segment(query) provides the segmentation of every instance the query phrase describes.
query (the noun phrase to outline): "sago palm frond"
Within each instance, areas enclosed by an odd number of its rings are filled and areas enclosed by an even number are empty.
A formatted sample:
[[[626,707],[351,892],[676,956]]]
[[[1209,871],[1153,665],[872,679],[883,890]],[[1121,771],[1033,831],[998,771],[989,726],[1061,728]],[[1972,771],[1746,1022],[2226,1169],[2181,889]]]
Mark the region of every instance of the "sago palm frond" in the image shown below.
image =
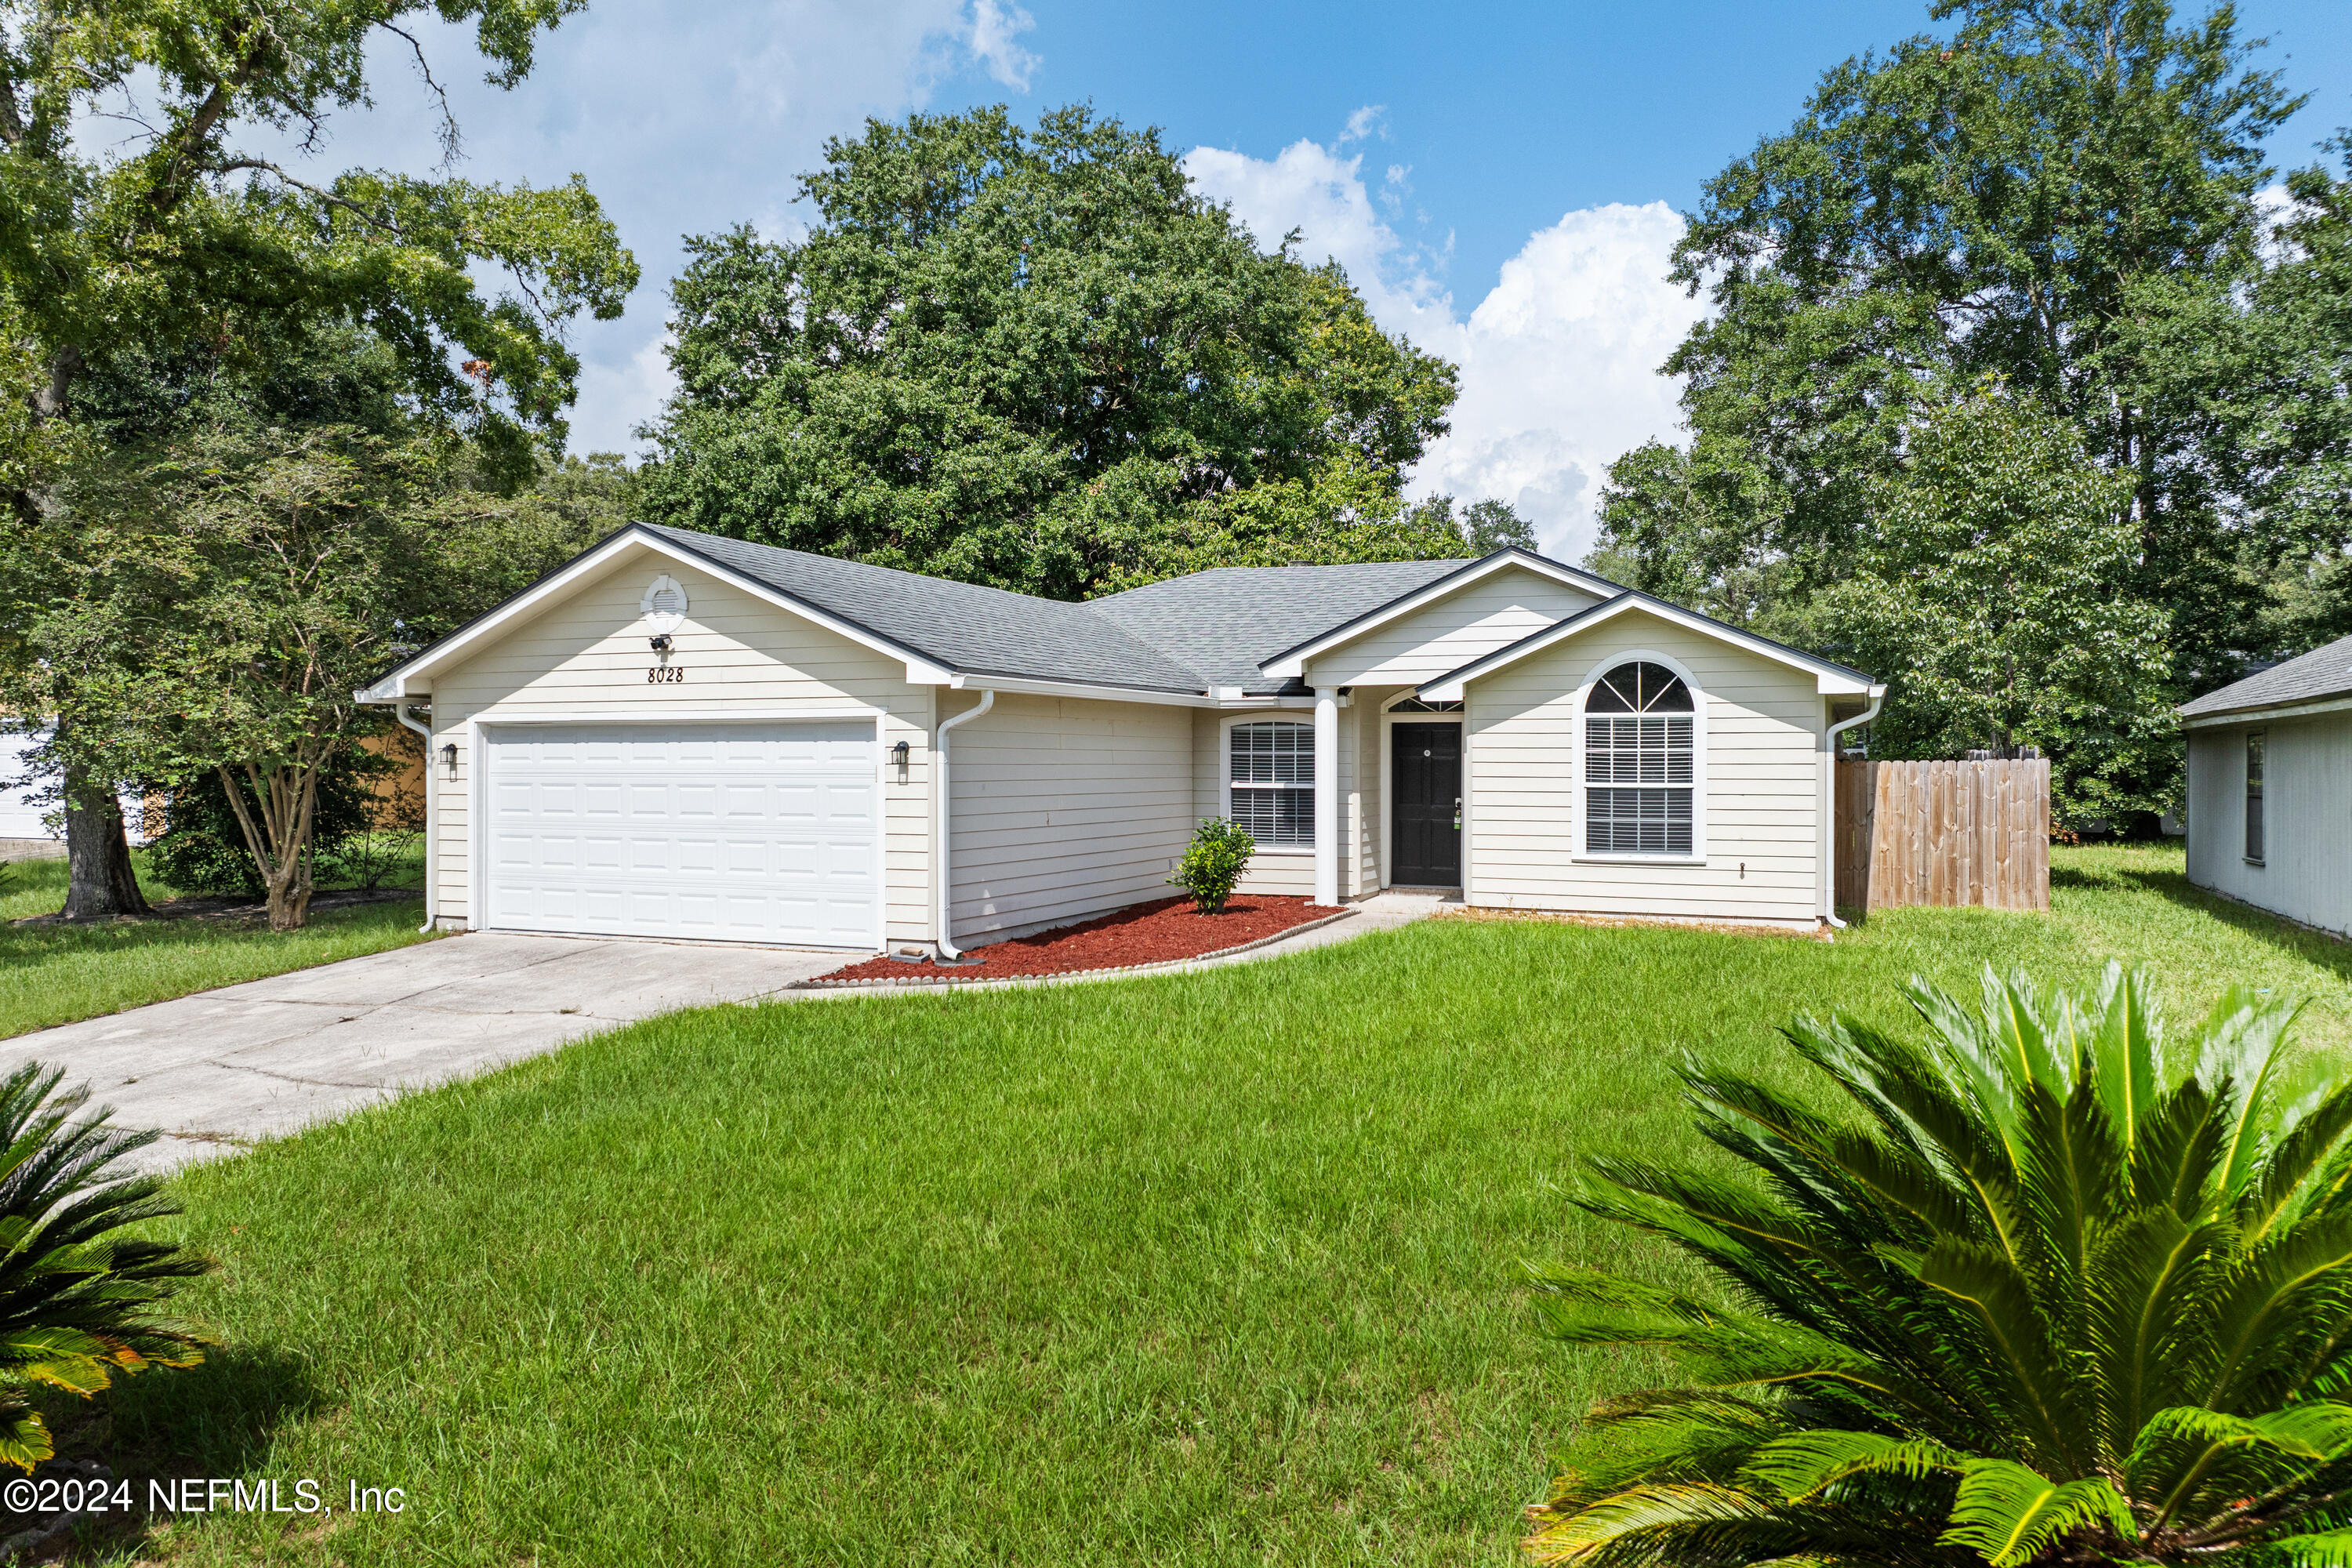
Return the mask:
[[[165,1309],[181,1282],[209,1270],[211,1260],[178,1246],[122,1232],[180,1211],[161,1194],[161,1178],[127,1173],[117,1166],[121,1157],[153,1142],[156,1134],[109,1127],[103,1111],[76,1120],[87,1102],[86,1090],[58,1091],[61,1073],[28,1063],[0,1079],[0,1461],[27,1469],[51,1453],[47,1433],[27,1397],[29,1384],[41,1384],[87,1396],[105,1389],[117,1373],[134,1373],[153,1365],[188,1366],[201,1360],[205,1337]]]
[[[1539,1561],[1582,1563],[1927,1563],[2016,1567],[2105,1560],[2174,1563],[2223,1560],[2352,1567],[2352,1091],[2292,1049],[2295,1004],[2232,988],[2189,1038],[2169,1038],[2148,977],[2113,966],[2084,999],[1986,972],[1974,1006],[1916,979],[1906,991],[1926,1031],[1903,1037],[1848,1016],[1795,1021],[1784,1031],[1795,1051],[1845,1098],[1843,1110],[1806,1102],[1742,1076],[1692,1064],[1682,1074],[1702,1132],[1748,1173],[1744,1183],[1654,1160],[1596,1159],[1576,1201],[1590,1213],[1660,1237],[1717,1283],[1712,1298],[1586,1272],[1533,1268],[1542,1327],[1570,1343],[1648,1346],[1680,1368],[1685,1383],[1597,1406],[1528,1542]]]

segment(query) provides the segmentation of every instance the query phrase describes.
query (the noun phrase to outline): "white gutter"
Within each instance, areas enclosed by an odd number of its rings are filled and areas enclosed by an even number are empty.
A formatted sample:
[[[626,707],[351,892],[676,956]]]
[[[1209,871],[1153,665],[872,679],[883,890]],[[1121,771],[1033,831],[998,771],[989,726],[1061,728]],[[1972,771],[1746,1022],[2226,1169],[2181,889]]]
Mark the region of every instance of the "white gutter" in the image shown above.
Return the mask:
[[[1868,708],[1856,717],[1830,726],[1824,733],[1825,754],[1824,819],[1827,825],[1822,915],[1832,929],[1843,930],[1848,925],[1834,913],[1836,850],[1835,789],[1836,738],[1844,731],[1867,723],[1879,713],[1887,688],[1881,684],[1870,689]]]
[[[430,933],[435,928],[434,890],[438,857],[438,845],[435,831],[436,820],[435,802],[437,793],[433,770],[433,737],[429,726],[412,718],[407,703],[394,704],[394,714],[402,724],[423,736],[424,784],[425,816],[425,843],[423,894],[425,913],[424,922],[418,929],[421,933]]]
[[[936,894],[935,943],[940,958],[952,963],[963,955],[950,942],[950,826],[949,732],[955,727],[990,711],[997,692],[992,688],[982,689],[979,705],[937,724],[933,755],[934,830],[934,876]]]

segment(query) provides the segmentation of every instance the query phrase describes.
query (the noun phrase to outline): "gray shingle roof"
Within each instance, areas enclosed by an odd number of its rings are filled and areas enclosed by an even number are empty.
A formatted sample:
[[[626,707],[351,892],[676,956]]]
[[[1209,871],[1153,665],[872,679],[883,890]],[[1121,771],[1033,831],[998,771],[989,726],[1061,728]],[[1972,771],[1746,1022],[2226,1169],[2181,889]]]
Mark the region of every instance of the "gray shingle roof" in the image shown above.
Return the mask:
[[[2179,713],[2189,717],[2273,707],[2352,694],[2352,637],[2347,637],[2180,705]]]
[[[1462,559],[1324,565],[1215,569],[1156,583],[1090,602],[1086,608],[1202,673],[1211,687],[1237,687],[1251,693],[1297,688],[1297,683],[1271,680],[1259,668],[1261,662],[1470,564]]]
[[[691,552],[758,581],[960,672],[1194,693],[1207,690],[1207,678],[1093,611],[1091,607],[661,525],[645,524],[644,530]]]
[[[1261,665],[1476,563],[1456,560],[1213,569],[1077,605],[658,524],[636,523],[613,539],[641,533],[855,626],[903,652],[963,674],[1202,696],[1225,687],[1256,694],[1303,691],[1297,680],[1269,679]],[[494,610],[412,657],[400,669],[425,667],[436,654],[502,611]]]
[[[643,524],[646,531],[961,672],[1199,693],[1222,686],[1265,693],[1296,686],[1263,676],[1260,661],[1470,564],[1458,560],[1210,570],[1082,604],[1071,604],[662,525]]]

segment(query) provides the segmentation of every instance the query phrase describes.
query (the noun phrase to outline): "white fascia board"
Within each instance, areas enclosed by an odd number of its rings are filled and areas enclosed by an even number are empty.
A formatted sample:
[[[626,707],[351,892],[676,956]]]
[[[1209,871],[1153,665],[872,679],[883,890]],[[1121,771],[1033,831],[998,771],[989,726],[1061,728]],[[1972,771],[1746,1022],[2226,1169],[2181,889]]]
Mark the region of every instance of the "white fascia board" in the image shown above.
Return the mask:
[[[1029,678],[997,677],[982,673],[967,672],[952,675],[942,683],[953,689],[969,690],[991,689],[1008,694],[1034,695],[1214,709],[1222,704],[1206,692],[1183,692],[1075,682],[1054,681]]]
[[[1815,676],[1819,696],[1869,696],[1874,689],[1871,681],[1675,605],[1622,590],[1614,599],[1571,616],[1549,628],[1416,688],[1415,695],[1425,701],[1463,701],[1465,684],[1552,647],[1559,642],[1602,624],[1629,610],[1642,610],[1673,624]]]
[[[1604,600],[1625,591],[1616,585],[1539,556],[1507,550],[1490,556],[1440,579],[1259,666],[1269,679],[1303,678],[1307,662],[1507,568],[1517,567],[1592,594]]]
[[[2256,724],[2272,720],[2321,715],[2352,710],[2352,694],[2268,708],[2248,708],[2197,716],[2182,720],[2182,729],[2190,730]]]
[[[904,664],[908,682],[920,685],[946,685],[954,679],[953,670],[814,605],[649,532],[632,526],[430,647],[355,696],[364,702],[387,702],[417,693],[415,682],[493,637],[632,550],[644,549],[694,570],[706,573],[737,589]]]

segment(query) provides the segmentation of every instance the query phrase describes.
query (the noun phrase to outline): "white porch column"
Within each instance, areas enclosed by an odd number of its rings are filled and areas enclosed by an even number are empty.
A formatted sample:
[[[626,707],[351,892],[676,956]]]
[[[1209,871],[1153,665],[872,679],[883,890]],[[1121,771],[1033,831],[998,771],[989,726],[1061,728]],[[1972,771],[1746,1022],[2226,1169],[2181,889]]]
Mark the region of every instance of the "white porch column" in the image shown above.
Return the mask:
[[[1338,688],[1317,687],[1314,733],[1314,902],[1328,906],[1339,904],[1340,828],[1338,791],[1339,754]]]

